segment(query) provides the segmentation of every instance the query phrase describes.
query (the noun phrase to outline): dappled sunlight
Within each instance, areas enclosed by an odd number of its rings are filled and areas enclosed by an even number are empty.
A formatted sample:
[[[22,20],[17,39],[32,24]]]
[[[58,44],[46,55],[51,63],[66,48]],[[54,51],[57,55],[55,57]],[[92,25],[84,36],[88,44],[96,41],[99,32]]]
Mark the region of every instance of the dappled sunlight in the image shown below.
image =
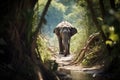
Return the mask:
[[[73,61],[74,61],[75,57],[79,57],[81,53],[80,50],[81,52],[84,47],[85,47],[85,43],[87,46],[87,41],[88,37],[90,34],[88,28],[89,23],[87,19],[88,19],[86,15],[85,16],[86,12],[86,9],[82,7],[75,5],[77,4],[73,1],[72,3],[70,2],[66,3],[62,3],[62,1],[53,1],[51,4],[46,16],[45,15],[45,19],[47,23],[44,24],[41,30],[42,33],[45,38],[47,38],[46,41],[47,39],[47,44],[46,49],[47,49],[47,46],[51,52],[50,53],[50,54],[55,56],[52,57],[51,55],[51,59],[53,60],[57,60],[55,61],[61,64],[68,64]],[[57,37],[53,32],[54,29],[57,25],[59,23],[64,20],[65,20],[69,22],[77,29],[77,33],[72,37],[71,36],[70,47],[70,55],[69,55],[65,57],[64,56],[59,54],[59,46]],[[89,30],[93,31],[91,32],[96,32],[96,29],[94,28]],[[83,59],[87,61],[85,64],[87,64],[89,61],[86,60],[88,59]],[[87,55],[85,55],[86,51],[85,52],[83,57],[86,57]],[[68,5],[68,4],[72,4],[72,5]],[[90,55],[88,55],[88,57],[90,57]],[[44,49],[46,52],[47,50]],[[88,53],[90,53],[89,50]],[[93,53],[92,56],[93,58]],[[83,63],[84,65],[84,60]]]
[[[71,47],[70,48],[71,54],[76,53],[77,53],[76,51],[81,48],[87,38],[86,36],[89,35],[85,32],[87,32],[84,26],[88,26],[84,23],[88,23],[82,20],[83,19],[85,18],[85,13],[86,13],[84,9],[84,8],[81,7],[81,10],[80,7],[78,7],[74,1],[66,3],[62,3],[65,1],[61,2],[63,1],[52,1],[49,9],[47,13],[46,18],[47,23],[44,25],[43,26],[41,30],[42,34],[47,38],[49,46],[48,44],[48,47],[55,46],[53,47],[58,48],[58,40],[56,35],[54,35],[53,30],[57,25],[60,22],[64,20],[66,20],[72,24],[78,31],[78,33],[74,35],[71,39],[70,44]],[[80,22],[84,24],[80,24],[79,24]],[[76,43],[80,43],[81,44],[76,44]],[[70,4],[72,5],[67,5]],[[55,49],[56,54],[58,51],[56,53],[56,51]],[[42,2],[41,3],[42,5]],[[43,3],[44,5],[44,2]],[[79,15],[80,14],[82,15]],[[79,16],[81,17],[78,17]]]
[[[42,25],[41,29],[41,33],[46,39],[46,43],[45,41],[42,41],[47,44],[45,46],[41,51],[42,51],[41,54],[43,54],[48,53],[50,56],[51,57],[46,60],[50,60],[49,59],[54,61],[59,65],[58,67],[58,71],[61,71],[63,68],[63,71],[69,70],[71,75],[72,75],[73,80],[79,79],[83,79],[86,80],[91,79],[100,73],[102,73],[105,62],[108,59],[105,59],[106,56],[108,52],[107,53],[107,48],[105,47],[104,40],[100,34],[101,34],[101,32],[100,30],[97,30],[97,27],[94,26],[98,26],[100,27],[100,26],[96,24],[97,20],[96,23],[93,19],[93,22],[92,21],[90,17],[89,18],[89,13],[85,7],[86,5],[84,1],[80,1],[80,6],[77,5],[76,1],[69,1],[69,2],[61,0],[56,0],[52,1],[44,20],[43,21],[44,25]],[[55,36],[54,32],[55,34],[54,30],[61,21],[67,21],[71,23],[73,27],[74,27],[77,29],[77,33],[73,36],[71,37],[70,44],[70,55],[65,56],[64,54],[60,54],[60,51],[62,48],[60,50],[58,34],[57,31]],[[115,28],[105,24],[102,24],[102,22],[105,20],[100,16],[96,17],[96,19],[98,19],[101,23],[101,24],[102,28],[101,29],[106,34],[102,34],[103,35],[116,42],[119,40],[118,34],[114,33]],[[42,5],[46,4],[44,3],[46,2],[41,0],[41,4],[38,5],[41,6],[38,17],[39,16],[40,16],[42,12],[41,12],[43,8]],[[106,40],[106,45],[112,45],[115,43],[110,43],[110,41]],[[40,55],[43,56],[46,58],[47,55]],[[110,35],[108,36],[107,32],[108,33],[109,31]],[[76,75],[77,78],[73,77]],[[66,52],[64,49],[63,52]],[[95,23],[95,25],[93,23],[94,21]],[[94,15],[93,18],[95,17]],[[43,52],[46,51],[45,53]],[[64,27],[63,25],[62,27]],[[63,45],[62,47],[64,47]],[[89,74],[90,72],[90,76]],[[80,78],[79,76],[80,74]]]
[[[13,3],[9,0],[0,1],[1,14],[0,15],[1,20],[0,29],[0,64],[0,78],[4,80],[120,80],[120,40],[120,0],[13,0]]]

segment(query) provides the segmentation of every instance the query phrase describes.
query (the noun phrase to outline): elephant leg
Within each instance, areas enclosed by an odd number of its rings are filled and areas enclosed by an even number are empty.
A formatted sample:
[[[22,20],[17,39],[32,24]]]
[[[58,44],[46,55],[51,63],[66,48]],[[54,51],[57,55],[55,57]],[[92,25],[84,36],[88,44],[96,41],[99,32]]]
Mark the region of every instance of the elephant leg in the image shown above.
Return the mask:
[[[62,50],[64,50],[62,42],[62,38],[60,37],[58,37],[59,45],[59,54],[64,54],[64,51]]]
[[[70,53],[70,42],[68,45],[68,50],[67,55],[71,54]]]

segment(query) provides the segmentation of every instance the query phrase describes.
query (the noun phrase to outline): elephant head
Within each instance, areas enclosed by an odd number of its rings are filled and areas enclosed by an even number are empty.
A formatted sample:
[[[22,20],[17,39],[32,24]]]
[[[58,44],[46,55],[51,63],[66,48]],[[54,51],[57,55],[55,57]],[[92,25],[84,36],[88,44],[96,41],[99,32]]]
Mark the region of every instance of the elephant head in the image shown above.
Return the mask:
[[[64,54],[64,56],[66,56],[71,53],[69,52],[70,46],[70,40],[73,35],[77,33],[77,29],[71,26],[71,24],[67,22],[62,22],[59,24],[58,25],[54,30],[53,32],[57,35],[59,43],[59,52],[60,54]]]

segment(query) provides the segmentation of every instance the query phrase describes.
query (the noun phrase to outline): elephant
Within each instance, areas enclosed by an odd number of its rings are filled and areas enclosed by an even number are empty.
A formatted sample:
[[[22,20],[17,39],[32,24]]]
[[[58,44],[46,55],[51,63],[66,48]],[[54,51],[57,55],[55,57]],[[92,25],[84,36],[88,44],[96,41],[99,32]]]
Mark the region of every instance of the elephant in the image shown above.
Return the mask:
[[[65,56],[70,55],[70,40],[73,35],[77,33],[77,29],[70,24],[70,23],[66,21],[63,21],[57,25],[55,29],[54,27],[53,34],[54,32],[57,36],[59,44],[59,54],[63,54]]]

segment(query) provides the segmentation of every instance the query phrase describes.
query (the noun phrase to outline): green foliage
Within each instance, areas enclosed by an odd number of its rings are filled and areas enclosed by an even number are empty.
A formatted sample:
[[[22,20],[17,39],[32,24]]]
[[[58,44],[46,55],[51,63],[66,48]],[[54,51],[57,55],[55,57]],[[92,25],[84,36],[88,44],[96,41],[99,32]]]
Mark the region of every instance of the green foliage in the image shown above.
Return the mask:
[[[54,0],[53,0],[51,6],[55,8],[57,8],[55,9],[64,13],[66,11],[66,7],[62,4],[58,2],[58,3]]]
[[[66,19],[69,20],[73,20],[73,19],[77,21],[72,23],[74,24],[72,25],[75,25],[78,30],[78,33],[73,36],[71,42],[71,51],[76,53],[80,53],[79,52],[83,47],[85,44],[86,40],[87,40],[89,35],[97,31],[97,30],[93,23],[92,22],[90,15],[87,10],[86,6],[86,2],[84,0],[80,0],[80,2],[79,0],[76,7],[75,4],[72,8],[72,11],[74,11],[65,16]]]
[[[53,32],[53,30],[57,25],[57,24],[63,20],[68,20],[66,21],[70,22],[76,29],[77,27],[78,33],[74,35],[71,39],[71,41],[70,45],[71,45],[70,49],[72,53],[76,53],[76,55],[83,46],[86,41],[87,37],[92,33],[96,31],[96,28],[94,27],[86,9],[86,2],[84,0],[78,1],[78,2],[77,4],[75,0],[68,1],[70,0],[53,0],[51,3],[50,7],[49,8],[46,16],[45,17],[46,25],[45,23],[41,29],[42,34],[48,38],[48,42],[49,42],[51,47],[52,46],[58,47],[58,43],[56,38]],[[35,9],[35,13],[33,17],[34,18],[33,23],[33,27],[34,25],[33,32],[36,28],[38,23],[39,23],[39,19],[47,1],[48,0],[39,0],[39,2],[40,3],[36,4],[34,11]],[[41,53],[41,54],[45,52],[42,51],[44,49],[41,49]],[[41,42],[41,46],[43,43],[43,45],[48,45]],[[46,46],[47,49],[48,46]],[[83,5],[85,6],[80,6]],[[43,55],[45,55],[44,53]],[[82,5],[79,5],[80,4]],[[76,44],[77,43],[79,44]]]
[[[89,49],[88,49],[82,62],[83,65],[86,66],[92,66],[97,64],[97,63],[101,64],[99,63],[103,64],[103,62],[104,58],[106,54],[105,50],[106,51],[105,45],[103,44],[101,40],[96,40],[98,41],[95,41],[92,43],[91,44],[89,47]],[[101,39],[100,37],[99,39]]]
[[[102,28],[104,32],[105,33],[107,38],[109,39],[107,40],[106,41],[106,45],[108,45],[112,46],[118,42],[119,42],[119,34],[114,31],[116,31],[114,26],[104,25],[103,24]]]
[[[37,55],[40,55],[43,62],[45,62],[50,59],[50,51],[48,50],[47,41],[45,38],[40,35],[39,35],[37,39],[37,45],[39,50],[39,54]]]
[[[34,32],[38,26],[41,15],[45,6],[47,2],[47,0],[38,0],[38,3],[35,5],[34,10],[33,20],[32,25],[33,25],[32,32]],[[45,22],[44,20],[43,22]]]
[[[90,13],[88,10],[87,5],[85,0],[70,0],[72,1],[66,0],[53,0],[49,8],[46,16],[45,17],[46,24],[44,24],[41,30],[42,32],[48,39],[47,41],[53,46],[58,47],[57,42],[57,38],[55,42],[55,37],[53,33],[53,29],[57,26],[57,24],[63,20],[66,20],[72,24],[78,31],[78,33],[74,35],[71,39],[71,45],[70,49],[72,53],[79,53],[79,52],[84,45],[89,35],[95,32],[99,32],[98,31],[94,24]],[[120,20],[119,10],[114,12],[110,11],[111,9],[110,2],[106,0],[103,0],[104,7],[106,12],[105,11],[104,19],[103,16],[101,13],[100,7],[99,0],[93,0],[93,7],[96,13],[95,14],[100,26],[101,26],[107,39],[111,39],[113,41],[106,41],[106,44],[108,44],[112,46],[112,48],[116,44],[120,43],[119,41],[120,35],[119,30],[120,30],[119,26],[120,26],[119,22]],[[100,44],[95,42],[93,46],[92,44],[90,47],[90,49],[86,54],[84,61],[83,59],[83,64],[88,65],[92,62],[94,63],[95,62],[100,61],[99,59],[108,53],[106,49],[102,49],[106,46],[101,42],[100,42]],[[43,60],[45,59],[45,55],[49,54],[49,52],[47,49],[47,42],[43,39],[41,37],[39,41],[38,41],[40,53],[41,53],[41,57],[43,54]],[[37,23],[38,21],[39,23],[39,17],[41,17],[41,12],[42,12],[44,7],[47,0],[39,0],[40,2],[39,4],[38,2],[36,9],[38,9],[38,11],[36,11],[36,15],[34,17]],[[112,55],[118,53],[118,48],[114,48],[116,49],[112,51]],[[115,0],[115,4],[117,4],[120,2],[117,0]],[[113,59],[111,55],[110,61]],[[100,41],[103,41],[102,40],[100,37]],[[119,54],[115,55],[117,56]],[[36,23],[35,25],[37,25]],[[112,28],[112,32],[111,30]],[[118,9],[118,6],[117,7]]]
[[[78,27],[77,31],[78,29],[78,33],[74,35],[71,39],[70,49],[72,53],[73,53],[77,54],[84,45],[85,42],[87,38],[86,35],[87,35],[84,29],[79,29]],[[84,39],[84,40],[83,41],[83,39]],[[76,43],[77,43],[77,44],[76,45]]]
[[[120,9],[119,11],[120,7],[118,4],[120,4],[120,1],[119,0],[100,0],[102,1],[103,1],[103,4],[100,6],[99,0],[93,0],[92,3],[93,1],[93,5],[92,5],[94,9],[94,12],[96,12],[95,14],[100,26],[101,26],[104,33],[107,39],[106,40],[105,44],[106,44],[107,48],[107,49],[102,50],[102,48],[105,48],[105,45],[103,47],[102,44],[102,43],[99,45],[98,46],[102,46],[100,49],[98,47],[98,50],[95,48],[97,48],[97,45],[95,45],[92,47],[92,51],[87,53],[88,54],[85,58],[82,63],[85,65],[89,65],[101,60],[103,60],[103,57],[105,61],[107,61],[107,62],[103,64],[107,65],[108,63],[112,63],[112,65],[119,66],[120,56],[119,58],[120,54],[119,55],[120,48],[119,50],[120,42],[120,31],[119,33],[120,29],[119,27],[120,25],[120,13],[119,15]],[[91,19],[91,15],[89,14],[88,13],[89,18],[88,16],[89,26],[91,26],[91,24],[94,26],[94,24],[91,23]],[[116,60],[117,57],[117,63],[114,64],[113,61]],[[113,3],[110,4],[110,1],[115,1],[115,4]],[[98,53],[101,53],[102,54],[100,57]],[[96,53],[96,49],[99,52]],[[107,55],[107,57],[105,57],[103,56]],[[119,70],[118,66],[116,70],[118,69]],[[89,31],[93,32],[92,30]],[[100,40],[102,40],[101,38]],[[110,68],[109,70],[111,70]],[[101,9],[103,10],[100,10]]]
[[[118,34],[115,33],[115,29],[112,25],[110,28],[109,26],[109,30],[110,34],[109,37],[112,41],[116,42],[120,39],[119,38]]]

